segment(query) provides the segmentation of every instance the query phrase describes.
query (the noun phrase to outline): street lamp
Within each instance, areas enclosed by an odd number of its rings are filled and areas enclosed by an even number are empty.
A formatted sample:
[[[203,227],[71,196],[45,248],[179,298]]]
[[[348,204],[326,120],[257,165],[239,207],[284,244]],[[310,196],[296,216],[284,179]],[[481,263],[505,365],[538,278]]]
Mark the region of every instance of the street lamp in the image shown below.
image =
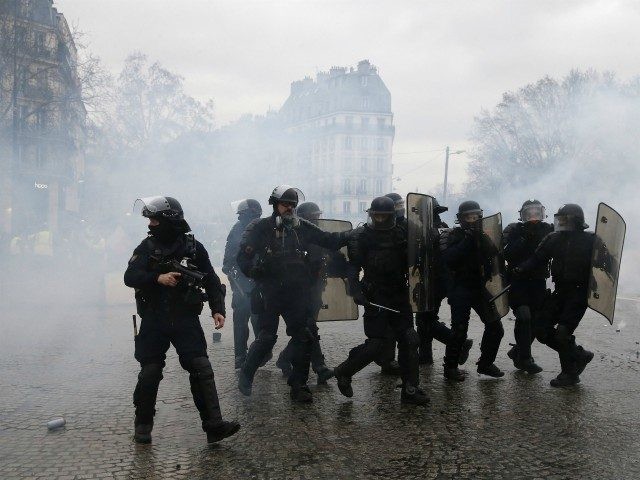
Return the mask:
[[[454,152],[450,152],[450,147],[448,146],[446,147],[445,170],[444,178],[443,195],[443,205],[446,205],[447,196],[448,178],[448,173],[449,159],[450,155],[455,155],[465,153],[465,150],[459,150]]]

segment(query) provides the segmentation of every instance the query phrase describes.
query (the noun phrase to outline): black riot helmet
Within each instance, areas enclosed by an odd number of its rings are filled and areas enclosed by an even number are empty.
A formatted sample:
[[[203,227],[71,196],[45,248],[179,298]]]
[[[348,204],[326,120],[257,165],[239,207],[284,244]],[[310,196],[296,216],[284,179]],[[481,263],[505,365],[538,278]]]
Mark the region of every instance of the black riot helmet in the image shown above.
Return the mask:
[[[477,201],[463,201],[459,206],[458,210],[456,223],[460,224],[463,228],[467,228],[473,226],[477,222],[483,217],[483,211]]]
[[[406,213],[405,202],[404,198],[397,193],[393,192],[385,195],[385,197],[390,198],[394,203],[394,207],[396,214],[397,219],[401,219],[405,217]]]
[[[292,204],[294,207],[298,205],[299,202],[304,202],[305,198],[303,192],[297,188],[286,185],[281,185],[274,188],[269,198],[269,204],[275,206],[279,203],[283,203]]]
[[[192,229],[184,219],[184,212],[179,202],[173,197],[157,196],[153,197],[138,198],[134,204],[134,210],[139,204],[141,208],[141,213],[144,217],[158,220],[159,225],[149,227],[151,232],[154,236],[162,241],[168,242],[172,241],[180,235],[188,232]]]
[[[569,231],[584,230],[590,227],[585,222],[583,209],[578,204],[564,204],[554,216],[554,231]]]
[[[262,208],[260,204],[257,200],[253,199],[245,199],[238,203],[237,209],[236,213],[241,217],[256,218],[260,217],[262,214]]]
[[[396,223],[396,213],[394,201],[387,196],[374,198],[369,209],[367,210],[368,216],[367,225],[376,230],[388,230],[394,227]]]
[[[138,202],[140,202],[141,212],[142,216],[149,218],[162,219],[160,218],[180,220],[184,219],[184,212],[179,202],[173,197],[156,196],[152,197],[138,198],[134,204],[134,209],[138,206]]]
[[[448,211],[448,207],[444,206],[441,206],[435,197],[433,200],[433,211],[434,215],[439,215],[444,212]]]
[[[300,217],[313,223],[316,224],[323,212],[322,212],[317,204],[313,202],[306,202],[299,205],[296,209],[296,214]]]
[[[537,222],[541,221],[546,217],[545,208],[540,201],[534,199],[530,199],[525,201],[519,211],[519,220],[522,222]]]

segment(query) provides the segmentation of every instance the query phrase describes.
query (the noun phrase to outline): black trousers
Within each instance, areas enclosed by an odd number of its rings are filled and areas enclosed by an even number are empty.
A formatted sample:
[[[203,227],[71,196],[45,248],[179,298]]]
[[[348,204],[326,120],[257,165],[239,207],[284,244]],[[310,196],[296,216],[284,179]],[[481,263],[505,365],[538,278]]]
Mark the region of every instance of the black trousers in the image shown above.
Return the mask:
[[[433,338],[446,345],[451,342],[452,336],[451,329],[447,327],[444,323],[440,322],[438,313],[444,298],[443,296],[437,296],[433,311],[421,312],[415,313],[417,332],[420,338],[420,345],[430,348]]]
[[[545,300],[547,290],[546,287],[546,280],[542,279],[513,279],[511,283],[511,289],[509,293],[509,304],[515,316],[514,335],[516,344],[515,348],[517,357],[521,360],[527,360],[531,358],[531,346],[535,338],[534,332],[534,328]]]
[[[556,285],[555,290],[545,303],[535,326],[535,337],[542,343],[558,352],[563,373],[575,374],[577,370],[576,361],[584,349],[576,343],[574,334],[588,307],[587,301],[588,295],[588,288],[583,285]]]
[[[258,318],[258,336],[250,347],[242,371],[251,381],[264,357],[271,351],[277,339],[277,333],[280,315],[285,322],[287,335],[291,337],[291,361],[293,369],[288,381],[289,385],[296,387],[307,385],[312,346],[315,336],[309,327],[308,314],[308,303],[309,285],[303,281],[298,283],[267,287],[262,289],[264,302],[264,307]]]
[[[254,338],[258,336],[257,323],[257,316],[251,313],[251,301],[249,295],[244,295],[233,289],[232,303],[233,317],[234,353],[235,357],[245,357],[247,352],[247,345],[249,337],[249,321],[251,323],[254,334]]]
[[[400,310],[400,314],[370,306],[366,306],[363,321],[366,341],[350,350],[348,358],[336,368],[336,375],[351,377],[372,362],[384,359],[388,352],[388,345],[389,331],[393,331],[393,340],[398,342],[398,360],[404,385],[418,386],[419,382],[418,375],[418,347],[419,341],[418,336],[413,327],[413,316],[410,305],[406,303],[391,302],[387,301],[386,304]],[[384,301],[374,302],[384,304]]]
[[[192,395],[202,421],[202,427],[205,431],[217,426],[222,420],[213,370],[207,355],[207,343],[198,316],[193,314],[163,314],[150,312],[143,315],[139,333],[135,339],[135,357],[141,367],[133,397],[136,413],[135,423],[152,425],[155,412],[155,406],[159,385],[163,377],[162,372],[165,365],[166,354],[171,344],[175,347],[182,367],[189,372]]]
[[[467,337],[471,308],[477,313],[484,325],[484,330],[480,348],[481,354],[478,364],[489,365],[495,361],[501,340],[504,334],[502,323],[497,314],[493,311],[484,297],[481,288],[462,284],[452,286],[448,299],[451,310],[451,326],[452,336],[451,341],[447,344],[444,363],[446,367],[457,367],[460,353]]]

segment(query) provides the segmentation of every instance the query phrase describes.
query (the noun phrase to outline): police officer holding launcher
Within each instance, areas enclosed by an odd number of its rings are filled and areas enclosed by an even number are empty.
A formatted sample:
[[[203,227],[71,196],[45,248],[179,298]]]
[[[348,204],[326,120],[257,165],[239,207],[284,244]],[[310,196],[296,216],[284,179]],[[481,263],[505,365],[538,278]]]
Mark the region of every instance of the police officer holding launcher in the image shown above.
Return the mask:
[[[531,345],[534,339],[533,327],[544,302],[546,291],[546,280],[549,275],[548,264],[540,263],[537,267],[525,272],[515,271],[515,267],[532,256],[543,238],[553,231],[553,225],[543,221],[545,217],[545,208],[539,200],[526,200],[519,211],[519,222],[510,224],[505,228],[503,238],[503,251],[507,266],[507,275],[511,285],[509,293],[509,304],[515,316],[514,337],[516,342],[507,354],[512,360],[516,368],[532,374],[540,373],[543,369],[536,364],[531,354]]]
[[[282,316],[287,326],[287,333],[291,338],[291,353],[292,372],[288,379],[291,397],[296,402],[308,403],[313,401],[311,392],[307,385],[312,346],[317,336],[308,326],[309,296],[313,287],[307,251],[311,244],[334,250],[344,247],[346,235],[324,232],[310,222],[296,216],[294,210],[300,200],[304,199],[301,191],[285,184],[274,189],[269,199],[274,211],[271,216],[252,223],[245,233],[237,259],[243,273],[256,281],[253,299],[254,308],[259,310],[259,335],[249,348],[246,360],[240,372],[238,388],[245,395],[250,395],[255,373],[264,357],[270,352],[276,341],[279,316]]]
[[[409,302],[406,229],[396,224],[396,217],[393,200],[387,197],[378,197],[373,200],[368,211],[368,223],[350,238],[348,247],[349,261],[349,286],[355,302],[364,306],[364,329],[367,340],[351,350],[347,359],[334,369],[340,392],[347,397],[353,397],[352,376],[372,362],[384,356],[388,347],[388,330],[392,331],[399,348],[398,358],[401,370],[402,383],[401,402],[419,405],[428,404],[429,398],[419,387],[418,336],[413,326],[412,308]],[[361,282],[358,277],[362,269],[365,273]]]
[[[208,254],[202,244],[193,238],[178,201],[170,197],[149,197],[137,200],[142,203],[142,215],[149,219],[149,234],[134,251],[124,275],[124,284],[136,290],[137,310],[142,320],[139,333],[135,338],[135,357],[141,367],[133,397],[135,408],[135,442],[150,443],[156,399],[167,352],[171,344],[176,348],[181,366],[188,371],[194,402],[199,412],[208,442],[213,443],[236,433],[240,427],[239,423],[223,421],[213,371],[207,355],[207,344],[198,316],[203,308],[204,288],[216,329],[223,328],[225,319],[224,289],[209,260]]]
[[[240,368],[245,360],[249,335],[249,320],[253,326],[254,335],[257,336],[256,316],[251,314],[251,293],[255,283],[243,274],[238,267],[236,258],[239,250],[243,233],[249,223],[261,216],[262,210],[260,203],[254,199],[241,200],[237,207],[238,220],[232,228],[228,235],[225,248],[222,270],[229,279],[233,294],[232,298],[235,369]]]

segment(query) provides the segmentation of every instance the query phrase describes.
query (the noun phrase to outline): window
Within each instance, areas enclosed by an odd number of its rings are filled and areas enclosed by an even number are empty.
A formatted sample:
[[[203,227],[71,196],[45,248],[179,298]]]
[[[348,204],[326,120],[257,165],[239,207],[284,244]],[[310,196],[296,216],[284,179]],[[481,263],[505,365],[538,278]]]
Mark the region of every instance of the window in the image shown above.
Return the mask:
[[[35,42],[36,48],[40,50],[40,51],[44,50],[45,42],[45,35],[43,32],[37,31],[35,33]]]
[[[367,170],[367,163],[368,163],[366,158],[362,158],[361,161],[361,172],[366,172]]]
[[[362,137],[361,140],[361,149],[363,150],[367,150],[368,148],[368,138],[366,137]]]
[[[383,138],[377,138],[377,141],[376,146],[378,151],[384,151],[385,149],[385,139]]]
[[[345,118],[345,122],[347,126],[352,126],[353,124],[353,117],[351,116],[346,116]]]
[[[376,160],[376,169],[378,173],[382,173],[384,169],[384,158],[380,157],[379,156]]]
[[[362,100],[362,108],[364,109],[368,109],[369,107],[369,98],[367,97],[363,97]]]
[[[346,214],[350,214],[351,212],[351,202],[347,201],[344,201],[343,204],[343,213]]]
[[[376,179],[375,182],[375,193],[377,194],[381,194],[382,192],[382,180],[380,179]]]
[[[386,119],[383,117],[379,117],[377,120],[378,125],[379,127],[383,127],[386,123]]]
[[[366,212],[367,208],[367,203],[365,202],[359,202],[359,212]]]
[[[346,194],[351,194],[351,183],[350,179],[344,179],[343,184],[343,193]]]
[[[347,150],[351,150],[352,148],[352,139],[350,136],[346,136],[344,139],[344,148]]]
[[[368,129],[369,125],[369,118],[365,117],[362,117],[361,121],[362,127],[364,130]]]
[[[358,186],[358,192],[356,193],[362,194],[366,193],[366,179],[361,179]]]
[[[360,77],[360,82],[362,86],[367,86],[368,80],[368,76],[364,75]]]

